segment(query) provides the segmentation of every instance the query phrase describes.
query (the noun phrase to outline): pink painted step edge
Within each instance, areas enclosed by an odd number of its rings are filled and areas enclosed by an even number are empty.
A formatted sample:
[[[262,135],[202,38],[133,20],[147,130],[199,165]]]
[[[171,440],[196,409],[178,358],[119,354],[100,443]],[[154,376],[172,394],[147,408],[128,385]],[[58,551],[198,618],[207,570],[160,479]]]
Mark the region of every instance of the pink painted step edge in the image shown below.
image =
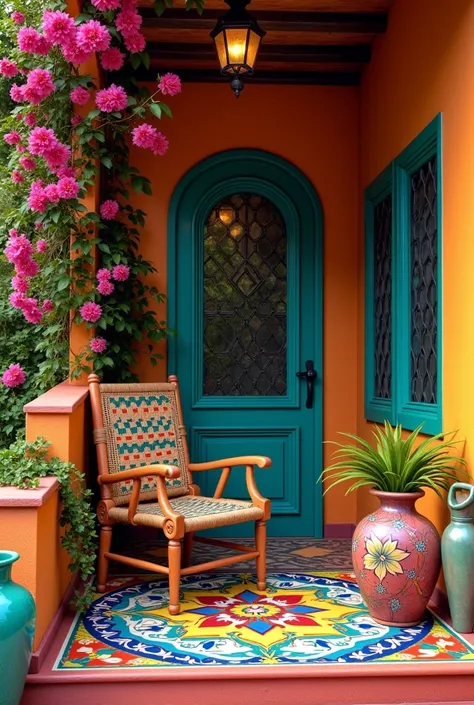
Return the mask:
[[[35,489],[20,489],[16,487],[0,487],[0,507],[10,508],[15,507],[39,507],[45,504],[47,500],[59,487],[58,480],[54,477],[41,478],[39,487]]]
[[[70,384],[66,381],[57,385],[37,398],[28,403],[23,407],[23,411],[28,414],[42,413],[59,414],[70,414],[83,403],[89,393],[87,386]]]

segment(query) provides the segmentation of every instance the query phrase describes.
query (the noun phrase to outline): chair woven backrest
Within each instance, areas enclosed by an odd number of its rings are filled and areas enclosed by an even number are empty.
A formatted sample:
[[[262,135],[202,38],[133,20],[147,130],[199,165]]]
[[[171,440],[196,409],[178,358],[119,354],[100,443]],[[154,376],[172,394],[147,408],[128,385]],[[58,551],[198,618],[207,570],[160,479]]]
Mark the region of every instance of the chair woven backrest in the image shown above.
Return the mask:
[[[176,383],[139,383],[137,384],[100,384],[100,393],[108,463],[108,471],[112,473],[158,463],[175,465],[181,468],[181,476],[177,479],[167,481],[168,496],[173,497],[187,494],[190,482],[187,464],[187,451],[185,430],[182,423]],[[111,484],[114,501],[118,504],[128,504],[132,490],[133,480]],[[140,501],[148,501],[156,499],[156,477],[142,478]],[[96,429],[96,434],[101,432]]]

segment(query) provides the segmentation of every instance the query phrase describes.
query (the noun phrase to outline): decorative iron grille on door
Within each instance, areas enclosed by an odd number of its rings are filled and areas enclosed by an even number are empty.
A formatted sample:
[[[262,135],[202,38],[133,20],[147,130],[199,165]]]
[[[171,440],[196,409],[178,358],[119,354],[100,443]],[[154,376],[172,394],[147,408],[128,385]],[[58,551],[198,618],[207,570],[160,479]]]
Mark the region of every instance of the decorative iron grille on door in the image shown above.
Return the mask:
[[[286,349],[287,343],[287,241],[285,224],[279,209],[265,197],[250,193],[238,193],[225,198],[213,208],[206,223],[204,238],[204,358],[203,393],[210,396],[281,396],[287,393]]]

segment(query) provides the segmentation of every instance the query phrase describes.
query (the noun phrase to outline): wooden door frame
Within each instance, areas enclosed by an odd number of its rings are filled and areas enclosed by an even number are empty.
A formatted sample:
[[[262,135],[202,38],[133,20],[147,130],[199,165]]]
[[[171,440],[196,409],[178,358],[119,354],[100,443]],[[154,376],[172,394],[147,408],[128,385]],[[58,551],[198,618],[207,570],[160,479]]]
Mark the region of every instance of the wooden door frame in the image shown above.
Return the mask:
[[[191,222],[191,229],[194,233],[197,227],[203,229],[207,215],[200,206],[203,196],[211,189],[217,191],[224,174],[228,185],[233,181],[232,170],[244,163],[247,177],[240,172],[235,175],[236,191],[243,191],[247,179],[250,189],[254,191],[256,178],[266,183],[267,188],[287,194],[301,218],[299,225],[302,231],[313,234],[315,259],[314,264],[315,309],[319,314],[314,324],[315,333],[313,358],[318,375],[315,399],[320,407],[314,415],[315,465],[322,467],[323,416],[323,278],[324,270],[323,247],[323,213],[319,195],[307,177],[295,166],[282,157],[258,149],[233,149],[215,154],[194,165],[179,181],[171,197],[168,214],[168,251],[167,322],[170,329],[177,329],[177,286],[178,280],[177,235],[184,198],[191,199],[193,206],[187,216]],[[321,482],[315,488],[314,536],[321,536],[324,523],[322,489]],[[167,360],[168,374],[176,373],[177,357],[179,334],[168,338]],[[317,476],[310,480],[317,482]]]

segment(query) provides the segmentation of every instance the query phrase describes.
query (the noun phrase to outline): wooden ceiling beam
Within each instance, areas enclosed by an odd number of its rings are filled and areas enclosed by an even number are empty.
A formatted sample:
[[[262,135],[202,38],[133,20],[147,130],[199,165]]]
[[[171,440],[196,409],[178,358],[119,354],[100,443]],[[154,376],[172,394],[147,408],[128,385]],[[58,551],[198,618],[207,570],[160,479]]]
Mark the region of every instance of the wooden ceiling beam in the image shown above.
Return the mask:
[[[384,33],[387,29],[388,13],[320,12],[302,12],[256,11],[251,13],[265,31],[297,31],[339,33],[353,33],[376,34]],[[140,13],[144,19],[143,24],[144,28],[175,29],[202,29],[211,31],[223,13],[218,11],[206,10],[200,16],[196,12],[177,9],[168,9],[161,17],[157,17],[153,8],[140,8]]]
[[[345,45],[341,46],[333,45],[297,45],[293,46],[287,45],[268,45],[262,44],[258,56],[259,61],[269,61],[281,63],[299,63],[308,62],[331,63],[366,63],[370,62],[371,50],[370,45]],[[211,40],[208,44],[164,43],[148,42],[147,51],[152,59],[165,60],[191,60],[195,62],[211,59],[216,59],[216,50]]]
[[[249,85],[254,84],[324,85],[347,86],[360,85],[360,72],[356,71],[329,72],[307,71],[262,71],[256,72],[253,76],[245,78],[244,82]],[[218,69],[214,70],[204,69],[179,69],[179,77],[185,83],[230,83],[230,79],[222,76]],[[136,71],[135,78],[141,81],[156,81],[157,70],[154,68],[146,69],[142,66]]]

